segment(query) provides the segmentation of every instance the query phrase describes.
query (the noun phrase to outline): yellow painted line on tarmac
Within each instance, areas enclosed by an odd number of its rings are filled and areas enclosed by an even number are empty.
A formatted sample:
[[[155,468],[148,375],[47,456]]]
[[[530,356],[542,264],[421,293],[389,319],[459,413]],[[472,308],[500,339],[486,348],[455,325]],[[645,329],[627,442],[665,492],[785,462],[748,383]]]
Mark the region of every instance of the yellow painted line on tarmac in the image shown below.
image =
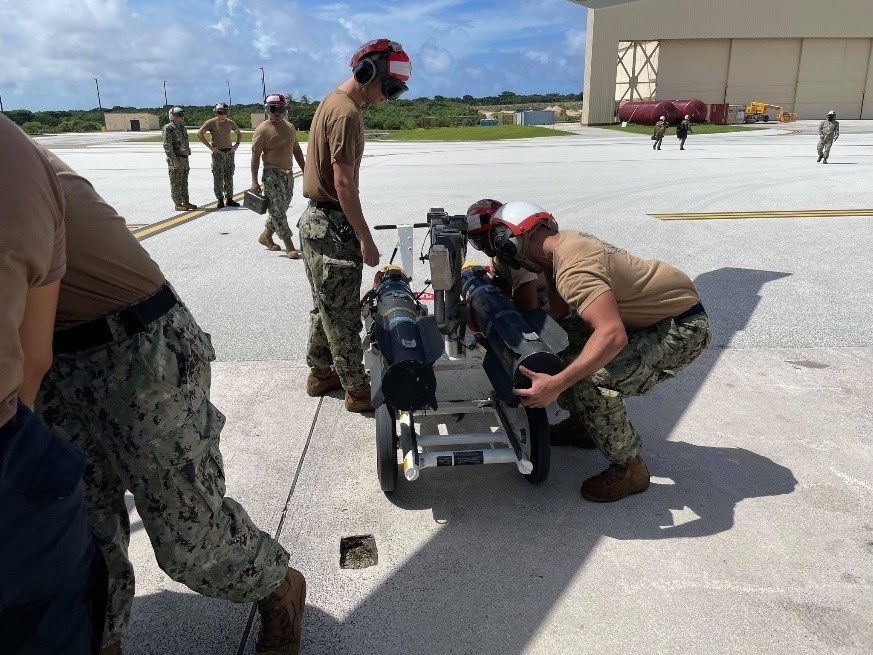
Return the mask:
[[[140,241],[178,226],[191,221],[207,213],[209,207],[203,207],[196,210],[189,211],[159,222],[131,230],[132,234]],[[212,203],[214,208],[215,203]]]
[[[144,225],[136,225],[132,224],[128,226],[134,236],[140,241],[196,219],[212,211],[216,210],[216,201],[190,211],[152,224]],[[237,201],[242,201],[244,192],[234,194],[233,199]],[[298,170],[294,173],[293,177],[298,178],[302,176],[302,172]]]
[[[791,218],[816,218],[839,217],[873,217],[873,209],[848,209],[844,210],[785,210],[763,211],[735,212],[689,213],[649,214],[659,220],[713,220],[746,219]]]

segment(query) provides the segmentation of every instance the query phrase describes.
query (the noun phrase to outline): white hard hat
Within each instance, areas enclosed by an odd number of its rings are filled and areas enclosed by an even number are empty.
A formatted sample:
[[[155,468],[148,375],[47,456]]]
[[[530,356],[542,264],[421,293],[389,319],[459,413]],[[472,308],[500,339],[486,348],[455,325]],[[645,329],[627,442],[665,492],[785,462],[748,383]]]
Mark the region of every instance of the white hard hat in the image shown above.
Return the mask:
[[[690,117],[689,115],[685,115],[684,118],[685,119],[687,120],[691,118]]]
[[[830,110],[828,113],[828,115],[835,115],[835,114],[834,110]]]
[[[666,120],[666,117],[662,115],[659,120]]]

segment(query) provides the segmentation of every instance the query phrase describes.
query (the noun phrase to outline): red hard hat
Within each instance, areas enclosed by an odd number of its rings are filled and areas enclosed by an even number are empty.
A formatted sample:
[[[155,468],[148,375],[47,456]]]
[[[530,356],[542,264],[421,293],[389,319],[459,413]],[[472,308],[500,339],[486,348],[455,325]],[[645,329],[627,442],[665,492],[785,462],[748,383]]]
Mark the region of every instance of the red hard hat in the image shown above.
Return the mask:
[[[468,235],[472,237],[488,232],[490,223],[496,211],[501,207],[503,203],[492,199],[482,199],[472,204],[467,211],[467,221]]]
[[[411,75],[411,61],[400,44],[385,38],[381,38],[369,42],[361,46],[352,57],[349,66],[354,69],[362,59],[378,55],[387,55],[387,75],[402,82],[406,82]]]

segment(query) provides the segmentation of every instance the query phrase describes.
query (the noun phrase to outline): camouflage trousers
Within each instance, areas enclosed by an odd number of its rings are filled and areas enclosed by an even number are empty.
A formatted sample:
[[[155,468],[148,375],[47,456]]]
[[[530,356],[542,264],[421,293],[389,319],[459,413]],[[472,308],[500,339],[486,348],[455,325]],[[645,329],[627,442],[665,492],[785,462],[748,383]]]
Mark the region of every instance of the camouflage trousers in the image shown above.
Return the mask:
[[[672,318],[665,319],[648,328],[628,333],[628,343],[612,361],[589,377],[580,381],[561,394],[560,405],[585,422],[589,433],[602,453],[612,462],[621,463],[638,454],[642,446],[642,439],[629,420],[624,401],[625,397],[649,394],[657,384],[673,377],[692,362],[711,345],[712,335],[708,319],[704,312],[677,321]],[[561,355],[567,365],[577,357],[591,336],[591,330],[581,319],[574,315],[560,322],[568,334],[569,346]]]
[[[175,205],[184,204],[189,203],[188,181],[190,166],[188,157],[178,157],[179,168],[173,168],[173,159],[167,158],[171,197]]]
[[[311,206],[305,210],[297,224],[300,235],[303,261],[312,292],[313,308],[310,313],[310,327],[306,364],[315,369],[335,368],[346,391],[360,389],[370,382],[363,366],[363,353],[361,339],[362,324],[360,302],[360,289],[362,281],[363,263],[359,242],[342,212],[318,209]]]
[[[227,151],[220,151],[212,154],[212,171],[214,183],[214,191],[215,197],[219,200],[226,198],[230,199],[233,195],[233,178],[235,170],[235,153],[232,149]]]
[[[160,567],[171,578],[204,595],[239,602],[251,602],[267,596],[283,581],[289,555],[275,540],[257,528],[241,505],[225,495],[225,483],[219,437],[226,418],[209,401],[210,363],[215,358],[209,335],[201,330],[185,306],[178,305],[138,334],[125,338],[117,313],[110,316],[113,332],[124,337],[108,345],[70,355],[57,354],[41,388],[35,409],[55,433],[78,447],[90,458],[82,481],[88,518],[105,543],[103,550],[110,574],[109,599],[104,645],[120,641],[129,624],[134,592],[134,571],[128,556],[130,526],[124,492],[130,490]]]
[[[820,138],[817,149],[818,155],[824,159],[827,160],[829,156],[831,148],[835,139],[831,135],[824,137]]]
[[[268,207],[268,217],[265,224],[266,229],[274,232],[283,241],[292,239],[292,232],[287,221],[287,212],[293,196],[294,181],[292,172],[287,173],[275,168],[265,168],[262,177],[262,183],[264,194],[269,200]]]

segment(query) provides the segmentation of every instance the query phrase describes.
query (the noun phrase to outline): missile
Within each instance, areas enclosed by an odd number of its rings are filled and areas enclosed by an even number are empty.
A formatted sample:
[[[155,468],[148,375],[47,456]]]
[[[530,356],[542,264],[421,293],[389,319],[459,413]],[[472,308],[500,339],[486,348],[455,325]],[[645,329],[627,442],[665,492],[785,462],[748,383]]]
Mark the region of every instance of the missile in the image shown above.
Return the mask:
[[[521,365],[533,371],[553,375],[563,370],[564,365],[557,353],[565,349],[568,344],[566,332],[540,309],[523,312],[518,310],[512,300],[502,293],[487,274],[483,267],[467,264],[462,271],[462,295],[481,330],[481,342],[487,352],[483,366],[495,390],[504,402],[511,405],[517,405],[518,399],[512,392],[512,388],[523,389],[531,387],[531,380],[518,369]]]
[[[414,411],[429,406],[436,411],[436,381],[433,364],[443,353],[443,339],[435,317],[429,316],[410,288],[410,280],[399,266],[386,266],[376,273],[372,290],[363,298],[364,313],[372,319],[371,341],[377,345],[382,363],[381,375],[372,381],[372,400],[375,407],[385,403],[390,410]]]

